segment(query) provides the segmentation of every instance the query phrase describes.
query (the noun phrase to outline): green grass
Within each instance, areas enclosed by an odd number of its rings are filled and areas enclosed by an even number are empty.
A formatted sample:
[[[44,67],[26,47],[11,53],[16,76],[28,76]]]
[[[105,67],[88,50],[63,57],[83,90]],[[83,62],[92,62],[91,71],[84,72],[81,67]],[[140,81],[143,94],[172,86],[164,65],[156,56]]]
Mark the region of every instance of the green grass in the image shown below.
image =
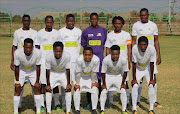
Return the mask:
[[[158,70],[159,72],[157,76],[158,92],[158,101],[162,104],[163,108],[159,109],[155,108],[155,110],[156,114],[179,114],[180,112],[180,74],[180,40],[179,36],[162,36],[158,39],[160,40],[160,44],[162,61],[161,65],[158,66]],[[1,37],[0,40],[0,64],[1,62],[0,69],[1,69],[0,76],[0,113],[3,114],[12,114],[13,112],[13,105],[14,83],[14,75],[13,71],[10,70],[11,52],[12,42],[12,38],[6,37]],[[31,94],[31,88],[29,84],[28,83],[25,87],[22,104],[22,114],[33,114],[33,102]],[[147,112],[149,108],[148,93],[145,81],[143,82],[142,101],[141,99],[143,107],[138,109],[139,114],[147,114]],[[115,109],[111,109],[105,110],[105,114],[115,114],[122,110],[119,100],[120,97],[119,94],[115,93],[114,100],[116,106]],[[82,94],[82,101],[81,99],[82,105],[86,105],[86,99],[85,94]],[[81,113],[84,114],[88,114],[92,113],[88,110],[85,110],[81,108]],[[60,110],[59,114],[63,114],[65,112]],[[59,112],[53,110],[52,112],[56,114]],[[132,113],[132,110],[128,110],[129,113]],[[131,91],[131,87],[130,86],[130,91]],[[130,74],[130,78],[131,80],[131,76]],[[129,84],[130,85],[130,81]]]

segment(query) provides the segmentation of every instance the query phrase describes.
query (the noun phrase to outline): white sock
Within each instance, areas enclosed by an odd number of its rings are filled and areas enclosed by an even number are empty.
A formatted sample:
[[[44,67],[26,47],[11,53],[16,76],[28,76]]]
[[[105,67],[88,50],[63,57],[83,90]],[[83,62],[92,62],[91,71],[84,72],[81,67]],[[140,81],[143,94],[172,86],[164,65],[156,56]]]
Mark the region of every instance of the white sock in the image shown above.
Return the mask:
[[[22,100],[24,89],[24,87],[23,87],[21,92],[20,95],[20,100],[18,106],[19,107],[21,108]]]
[[[112,103],[113,105],[113,101],[114,91],[108,91],[108,93],[109,103]]]
[[[36,100],[34,100],[36,103],[36,113],[40,113],[40,106],[41,108],[40,99],[40,95],[34,95],[34,99]]]
[[[64,90],[63,86],[61,86],[61,91],[62,101],[62,105],[65,105],[66,104],[65,95],[65,88]]]
[[[140,83],[138,90],[138,95],[137,102],[139,102],[140,104],[141,100],[140,102],[142,90],[142,83]]]
[[[100,102],[101,110],[104,110],[105,104],[107,97],[107,90],[105,89],[104,88],[101,92],[100,98]],[[108,91],[108,93],[109,93],[109,92]]]
[[[74,102],[75,110],[80,110],[80,92],[78,88],[75,92],[74,90],[74,94],[73,96]]]
[[[20,101],[20,96],[14,96],[14,113],[18,113],[18,105]]]
[[[154,103],[157,102],[157,84],[155,84],[154,89]]]
[[[120,96],[122,107],[122,111],[125,111],[126,110],[127,102],[127,98],[126,91],[123,87],[121,90],[121,95]]]
[[[148,88],[150,90],[148,92],[149,96],[150,110],[153,110],[154,102],[154,88],[152,84],[150,84]]]
[[[134,84],[133,88],[132,89],[132,100],[133,110],[137,110],[136,107],[137,102],[138,90],[138,84]]]
[[[129,89],[126,89],[127,101],[127,105],[129,102],[130,97],[130,93]]]
[[[54,99],[54,106],[57,106],[59,103],[59,93],[55,93],[54,95],[53,93]]]
[[[45,107],[43,106],[45,106],[44,103],[44,94],[40,94],[41,106]]]
[[[72,96],[71,98],[71,92],[65,92],[65,96],[66,104],[66,113],[69,113],[71,108],[71,100]]]
[[[97,108],[98,98],[98,91],[97,87],[93,87],[92,89],[91,98],[92,106],[92,110],[96,109]]]
[[[50,92],[46,92],[46,105],[47,113],[51,113],[51,106],[52,98],[52,94]]]
[[[36,102],[34,94],[34,91],[32,87],[32,94],[34,101],[34,107],[36,107]]]

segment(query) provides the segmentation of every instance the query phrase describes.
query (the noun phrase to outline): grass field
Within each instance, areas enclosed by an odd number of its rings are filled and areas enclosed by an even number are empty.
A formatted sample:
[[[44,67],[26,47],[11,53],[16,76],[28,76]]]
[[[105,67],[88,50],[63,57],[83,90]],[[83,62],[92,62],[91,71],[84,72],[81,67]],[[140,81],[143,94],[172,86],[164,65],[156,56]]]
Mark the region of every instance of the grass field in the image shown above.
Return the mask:
[[[162,104],[163,108],[159,109],[155,108],[154,111],[155,109],[156,114],[180,114],[180,37],[178,36],[162,36],[158,39],[160,40],[161,53],[162,61],[161,65],[158,66],[158,70],[159,72],[157,76],[158,92],[158,101]],[[10,70],[11,50],[12,42],[12,38],[6,37],[1,37],[0,40],[0,64],[1,62],[0,69],[1,69],[0,76],[0,114],[12,114],[13,112],[13,105],[14,83],[14,73]],[[34,114],[33,107],[33,102],[31,94],[31,88],[29,84],[28,83],[25,87],[22,104],[22,113],[20,114]],[[141,114],[145,114],[149,111],[149,106],[148,93],[145,81],[143,82],[142,101],[142,107],[138,109],[138,113]],[[114,99],[115,105],[115,109],[109,109],[105,110],[105,114],[112,114],[121,113],[118,111],[121,111],[121,106],[119,102],[119,98],[120,98],[119,94],[115,93]],[[82,94],[81,99],[82,105],[86,105],[86,99],[85,94]],[[90,110],[85,110],[81,108],[81,114],[90,114]],[[63,110],[59,112],[53,110],[52,113],[57,114],[61,114],[65,113]],[[132,113],[132,110],[128,110],[129,113]],[[131,87],[130,86],[130,91],[131,91]],[[74,109],[71,111],[74,112]],[[131,76],[130,74],[130,78],[131,80]],[[130,85],[130,81],[129,84]]]

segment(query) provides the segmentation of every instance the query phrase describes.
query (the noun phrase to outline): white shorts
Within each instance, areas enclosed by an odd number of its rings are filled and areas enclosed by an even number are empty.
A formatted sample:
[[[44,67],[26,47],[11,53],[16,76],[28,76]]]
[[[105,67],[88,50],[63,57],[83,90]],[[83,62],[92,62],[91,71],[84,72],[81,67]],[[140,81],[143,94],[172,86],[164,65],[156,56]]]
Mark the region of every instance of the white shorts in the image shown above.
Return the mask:
[[[76,71],[75,73],[76,66],[76,62],[71,62],[70,68],[70,72],[71,82],[72,80],[74,83],[75,80]]]
[[[40,79],[40,83],[43,84],[47,84],[46,77],[46,72],[45,63],[45,59],[43,58],[41,58],[41,66]]]
[[[96,93],[97,92],[96,89],[92,89],[91,86],[92,84],[91,75],[87,76],[85,76],[81,73],[82,74],[80,80],[80,92],[85,91],[91,93]],[[96,81],[97,83],[97,78]]]
[[[36,71],[30,73],[26,73],[26,74],[21,72],[21,71],[20,69],[19,76],[19,81],[21,86],[24,86],[25,83],[28,82],[32,85],[34,86],[34,85],[36,81],[37,75],[36,76]]]
[[[147,85],[149,85],[150,77],[150,70],[146,69],[147,70],[140,70],[136,68],[136,79],[139,85],[141,81],[144,76],[145,78]],[[154,76],[153,77],[154,79]]]
[[[55,88],[56,86],[60,85],[65,89],[67,85],[67,81],[66,72],[54,72],[50,71],[50,83],[51,89]]]
[[[106,74],[106,83],[107,91],[116,91],[120,93],[121,91],[120,90],[122,82],[123,76],[120,74],[116,75],[112,75]]]

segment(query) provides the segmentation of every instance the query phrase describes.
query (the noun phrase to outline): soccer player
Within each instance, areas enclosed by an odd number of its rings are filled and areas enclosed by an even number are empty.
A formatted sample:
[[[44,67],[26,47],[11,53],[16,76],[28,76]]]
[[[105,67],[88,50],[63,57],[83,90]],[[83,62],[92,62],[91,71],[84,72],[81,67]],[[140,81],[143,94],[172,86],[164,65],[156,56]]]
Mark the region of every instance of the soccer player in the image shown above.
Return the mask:
[[[112,21],[112,23],[114,27],[114,31],[113,31],[109,33],[108,32],[107,39],[105,45],[106,49],[107,48],[106,52],[107,50],[107,55],[110,54],[110,47],[114,45],[116,45],[120,46],[120,51],[122,56],[124,56],[127,60],[128,58],[128,67],[130,71],[131,63],[131,37],[129,33],[125,31],[122,30],[122,28],[125,23],[124,19],[123,18],[119,16],[115,16]],[[129,77],[129,73],[127,70],[126,86],[127,102],[128,104],[129,102],[129,98],[130,96],[128,84]],[[112,107],[113,101],[113,93],[115,92],[111,91],[109,93],[109,98],[110,104],[109,102],[109,107]],[[129,107],[129,104],[128,105]]]
[[[76,60],[78,57],[80,53],[81,45],[80,43],[81,39],[81,35],[82,31],[78,28],[74,27],[75,23],[75,19],[74,15],[70,14],[69,13],[66,17],[66,27],[63,27],[63,28],[59,30],[60,37],[60,41],[62,41],[64,45],[64,52],[70,53],[68,54],[71,56],[70,69],[71,69],[70,76],[73,82],[75,78],[75,72]],[[61,89],[62,103],[63,107],[65,104],[65,93],[62,87]],[[56,102],[59,100],[56,100],[55,104],[56,107],[57,103]],[[56,98],[58,99],[60,98]],[[59,97],[59,94],[58,95]]]
[[[76,78],[74,82],[75,82],[74,89],[74,99],[75,111],[76,109],[75,114],[80,114],[80,95],[81,91],[85,91],[91,93],[92,110],[92,114],[97,114],[96,109],[98,101],[98,90],[97,75],[96,75],[99,70],[99,66],[100,62],[98,57],[97,56],[93,54],[93,49],[90,47],[85,47],[83,51],[83,54],[79,56],[76,63],[77,63],[76,68],[76,74],[77,72]]]
[[[153,110],[154,102],[154,88],[153,86],[155,85],[154,74],[154,68],[156,53],[154,46],[153,46],[149,44],[148,45],[148,41],[147,37],[143,36],[141,36],[138,40],[138,44],[133,46],[132,51],[132,61],[133,67],[132,65],[133,72],[132,89],[132,98],[133,110],[133,114],[137,114],[136,104],[137,102],[138,93],[138,89],[140,82],[141,81],[143,77],[145,77],[147,84],[149,92],[148,93],[149,97],[150,109],[149,114],[155,114]]]
[[[66,106],[66,110],[67,114],[71,113],[70,112],[71,106],[71,89],[72,87],[70,83],[70,57],[68,53],[63,52],[63,48],[64,46],[62,42],[61,42],[58,41],[53,44],[53,52],[49,53],[46,58],[46,64],[45,62],[46,72],[47,81],[46,92],[46,99],[47,113],[51,113],[51,107],[52,95],[51,93],[52,89],[56,87],[61,84],[61,85],[65,91]]]
[[[133,37],[132,45],[135,45],[137,42],[139,37],[144,36],[146,36],[148,38],[149,42],[149,44],[155,47],[157,54],[157,59],[155,65],[154,64],[155,68],[154,70],[155,76],[155,83],[156,81],[156,74],[158,73],[157,68],[156,64],[157,65],[159,65],[161,62],[160,47],[158,39],[158,30],[157,25],[153,22],[149,20],[148,21],[149,16],[149,12],[148,9],[144,8],[140,10],[140,18],[141,20],[137,22],[133,25],[132,32],[132,39]],[[155,106],[159,108],[163,107],[157,102],[157,82],[154,87],[155,91]],[[136,103],[140,105],[140,98],[142,89],[142,85],[140,85],[138,98],[138,103]]]
[[[23,48],[25,38],[31,38],[34,42],[33,44],[37,46],[38,45],[36,41],[36,37],[37,31],[36,31],[31,28],[30,29],[30,25],[31,21],[30,16],[25,14],[24,16],[23,14],[22,20],[23,26],[24,27],[20,28],[14,32],[14,36],[12,50],[12,54],[11,54],[12,56],[10,68],[14,71],[14,53],[16,49]],[[19,110],[20,111],[21,109],[21,104],[23,93],[23,88],[20,95]],[[32,93],[34,97],[34,93],[32,88]],[[35,103],[34,101],[34,105],[35,107]]]
[[[99,57],[100,61],[100,63],[99,72],[97,74],[99,86],[99,94],[100,96],[101,88],[101,71],[102,61],[104,57],[104,48],[105,42],[107,38],[107,30],[104,28],[98,25],[98,19],[99,21],[98,14],[96,13],[91,13],[90,18],[91,26],[87,27],[84,31],[83,29],[81,40],[81,46],[84,47],[90,47],[92,48],[95,55]],[[91,100],[90,96],[91,97],[90,93],[87,92],[87,96],[88,102],[87,107],[86,105],[85,109],[89,109],[91,105]]]
[[[102,90],[100,98],[101,112],[101,114],[104,114],[104,110],[105,104],[107,97],[106,93],[109,91],[116,91],[120,93],[121,93],[120,100],[121,98],[122,108],[122,114],[127,114],[126,109],[127,102],[126,89],[125,81],[127,76],[127,72],[129,71],[128,67],[127,58],[121,55],[120,47],[117,45],[113,45],[110,49],[110,54],[106,56],[103,60],[102,67],[102,75],[103,85],[101,86]]]
[[[41,58],[41,54],[39,50],[39,49],[34,48],[33,44],[33,40],[29,38],[26,38],[24,41],[24,47],[16,50],[14,53],[14,57],[15,73],[15,85],[14,102],[14,114],[19,114],[18,111],[18,105],[20,101],[20,94],[24,86],[25,82],[29,81],[31,83],[35,96],[34,94],[34,98],[36,103],[36,113],[39,114],[40,114],[40,87],[39,80],[40,72]]]
[[[41,112],[45,112],[44,103],[44,98],[46,82],[46,76],[45,61],[45,57],[49,54],[47,53],[53,52],[53,44],[54,42],[59,40],[59,35],[57,30],[53,29],[54,20],[52,16],[49,15],[45,17],[45,25],[47,26],[39,31],[38,32],[36,37],[38,42],[40,45],[40,49],[42,54],[42,58],[40,59],[42,59],[41,72],[40,80],[41,86],[40,93],[41,91]],[[58,94],[58,95],[56,94],[54,92],[59,93],[58,87],[54,88],[53,91],[54,95],[55,94],[54,98],[56,100],[57,98],[56,97],[60,95]]]

